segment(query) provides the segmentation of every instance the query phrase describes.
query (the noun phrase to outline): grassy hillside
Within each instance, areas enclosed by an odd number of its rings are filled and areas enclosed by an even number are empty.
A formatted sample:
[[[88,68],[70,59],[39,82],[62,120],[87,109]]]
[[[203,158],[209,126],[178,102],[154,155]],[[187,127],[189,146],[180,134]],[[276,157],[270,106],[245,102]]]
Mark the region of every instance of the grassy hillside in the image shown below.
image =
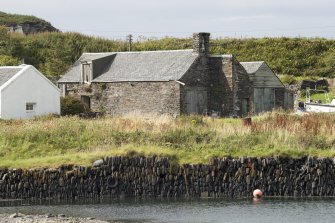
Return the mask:
[[[297,77],[315,76],[330,77],[335,77],[335,40],[319,39],[289,38],[263,38],[259,39],[215,39],[211,41],[212,46],[211,50],[213,54],[234,54],[241,61],[249,61],[266,60],[277,74],[291,75]],[[0,65],[10,65],[19,63],[24,58],[26,63],[32,64],[42,71],[47,76],[56,79],[67,70],[72,63],[84,52],[127,51],[127,45],[125,41],[108,40],[100,38],[96,38],[76,33],[43,33],[32,36],[9,35],[0,31]],[[161,39],[148,39],[134,43],[134,50],[138,51],[149,50],[160,50],[183,49],[191,48],[192,42],[190,38],[186,39],[172,38],[163,38]],[[285,79],[292,80],[286,76]]]
[[[299,116],[281,113],[269,113],[253,118],[253,125],[248,127],[243,126],[240,119],[215,119],[203,117],[183,117],[176,119],[163,116],[158,117],[138,115],[132,115],[119,118],[108,117],[92,120],[85,120],[74,117],[45,117],[33,120],[0,121],[0,167],[27,167],[58,166],[62,164],[72,164],[89,165],[94,160],[111,155],[148,155],[169,156],[177,163],[197,163],[208,162],[208,158],[230,156],[236,157],[245,156],[270,156],[277,155],[295,157],[300,157],[306,155],[334,157],[335,153],[335,116],[330,114],[314,114],[303,116]]]
[[[282,75],[282,79],[286,82],[294,82],[296,78],[300,79],[308,77],[335,77],[335,40],[322,39],[292,38],[284,38],[220,39],[215,39],[211,40],[211,54],[233,54],[241,61],[254,61],[265,60],[273,69],[277,74]],[[123,40],[118,41],[92,37],[76,33],[42,33],[31,36],[24,36],[15,34],[9,35],[5,29],[0,27],[0,65],[13,65],[18,64],[24,59],[26,63],[34,65],[50,78],[57,80],[84,51],[85,52],[127,51],[127,43]],[[186,49],[192,48],[192,38],[175,38],[167,37],[160,39],[141,38],[141,41],[133,42],[134,51]],[[7,26],[15,24],[34,24],[41,28],[41,31],[57,31],[49,22],[33,16],[25,16],[0,12],[0,26]]]

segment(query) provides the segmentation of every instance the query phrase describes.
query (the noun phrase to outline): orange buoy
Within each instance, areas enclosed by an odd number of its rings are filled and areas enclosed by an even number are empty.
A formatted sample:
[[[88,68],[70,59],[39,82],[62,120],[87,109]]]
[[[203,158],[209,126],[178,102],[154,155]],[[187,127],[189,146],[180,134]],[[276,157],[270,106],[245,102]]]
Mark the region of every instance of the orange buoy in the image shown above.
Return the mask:
[[[253,191],[253,197],[256,198],[261,198],[263,194],[263,192],[259,189],[257,189]]]

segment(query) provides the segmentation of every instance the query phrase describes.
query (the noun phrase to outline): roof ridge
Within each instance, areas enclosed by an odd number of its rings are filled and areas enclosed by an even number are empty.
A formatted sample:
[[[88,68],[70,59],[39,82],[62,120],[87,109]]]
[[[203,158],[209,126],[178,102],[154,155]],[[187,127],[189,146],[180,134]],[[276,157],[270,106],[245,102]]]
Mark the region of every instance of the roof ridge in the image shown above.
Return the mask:
[[[22,69],[26,66],[22,66],[21,65],[17,66],[0,66],[0,69]]]
[[[112,54],[116,52],[91,52],[93,53],[89,52],[85,52],[81,54],[89,54],[93,55],[104,54]]]
[[[247,61],[245,62],[239,62],[242,63],[264,63],[266,61]]]
[[[130,51],[114,52],[106,52],[96,53],[92,53],[86,52],[82,54],[92,55],[107,54],[124,54],[141,53],[154,53],[158,52],[156,53],[169,52],[190,52],[192,51],[193,53],[193,49],[185,49],[183,50],[159,50],[153,51],[155,50],[151,51]]]

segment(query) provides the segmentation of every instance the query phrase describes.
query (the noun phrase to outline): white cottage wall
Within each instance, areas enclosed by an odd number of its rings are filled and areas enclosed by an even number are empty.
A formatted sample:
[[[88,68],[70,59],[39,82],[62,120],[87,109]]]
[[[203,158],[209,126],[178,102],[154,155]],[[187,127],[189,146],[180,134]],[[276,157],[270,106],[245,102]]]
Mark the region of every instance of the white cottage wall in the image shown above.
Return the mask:
[[[20,118],[24,119],[29,118],[36,116],[48,114],[60,114],[60,92],[58,88],[54,85],[45,77],[41,74],[34,67],[27,65],[23,70],[18,73],[0,88],[1,92],[1,119],[13,119]],[[33,110],[27,110],[27,103],[29,103],[28,107],[33,105]]]

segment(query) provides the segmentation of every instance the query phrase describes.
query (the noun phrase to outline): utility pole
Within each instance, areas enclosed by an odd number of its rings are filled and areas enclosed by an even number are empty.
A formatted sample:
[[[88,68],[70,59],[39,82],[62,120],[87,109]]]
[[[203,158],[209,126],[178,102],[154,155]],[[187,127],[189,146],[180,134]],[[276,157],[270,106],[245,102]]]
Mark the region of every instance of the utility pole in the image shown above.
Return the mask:
[[[128,51],[132,51],[132,43],[133,39],[131,38],[133,37],[130,33],[127,37],[128,45]]]

